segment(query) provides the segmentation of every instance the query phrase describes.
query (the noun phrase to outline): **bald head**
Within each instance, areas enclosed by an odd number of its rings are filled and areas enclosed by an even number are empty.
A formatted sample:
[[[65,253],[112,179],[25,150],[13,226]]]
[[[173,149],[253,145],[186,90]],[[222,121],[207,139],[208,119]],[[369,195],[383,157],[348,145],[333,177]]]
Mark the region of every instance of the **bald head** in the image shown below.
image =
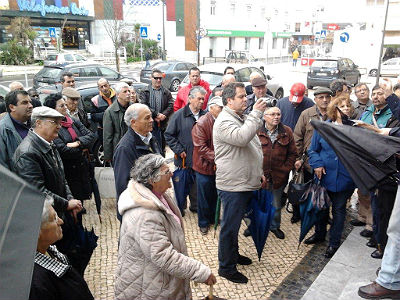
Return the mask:
[[[236,82],[236,79],[234,75],[230,74],[227,74],[223,76],[222,81],[222,87],[224,87],[228,84],[231,83]]]
[[[10,91],[20,90],[24,90],[24,89],[23,85],[19,82],[17,81],[15,81],[9,84]]]
[[[252,72],[249,77],[250,81],[250,83],[253,79],[257,78],[262,77],[260,73],[256,72]]]

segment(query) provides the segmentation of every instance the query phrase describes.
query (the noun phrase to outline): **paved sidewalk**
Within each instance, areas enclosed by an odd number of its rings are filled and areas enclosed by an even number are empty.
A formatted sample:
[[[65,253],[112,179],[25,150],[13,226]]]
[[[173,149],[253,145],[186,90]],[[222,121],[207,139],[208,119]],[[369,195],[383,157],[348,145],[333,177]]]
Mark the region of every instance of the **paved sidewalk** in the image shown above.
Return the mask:
[[[267,299],[276,288],[304,257],[312,247],[302,245],[297,249],[298,244],[299,224],[290,224],[291,215],[284,210],[282,217],[282,229],[286,235],[286,240],[280,240],[270,233],[260,262],[258,262],[257,254],[251,237],[247,238],[242,235],[244,223],[241,228],[239,239],[240,252],[248,256],[253,260],[253,264],[249,266],[239,266],[239,270],[249,277],[249,283],[245,285],[234,284],[218,276],[218,261],[217,257],[219,228],[215,238],[213,229],[205,237],[200,234],[197,224],[197,214],[187,211],[184,222],[187,246],[190,256],[197,259],[210,266],[218,281],[214,289],[216,295],[229,299]],[[84,225],[89,228],[93,226],[97,235],[99,235],[98,246],[95,250],[85,274],[85,278],[92,292],[96,299],[113,299],[113,290],[115,269],[117,262],[117,248],[119,228],[119,223],[115,216],[115,199],[103,199],[102,206],[102,225],[99,221],[93,199],[84,203],[88,213],[84,217]],[[196,286],[192,283],[193,299],[203,299],[208,293],[208,287],[202,283]]]

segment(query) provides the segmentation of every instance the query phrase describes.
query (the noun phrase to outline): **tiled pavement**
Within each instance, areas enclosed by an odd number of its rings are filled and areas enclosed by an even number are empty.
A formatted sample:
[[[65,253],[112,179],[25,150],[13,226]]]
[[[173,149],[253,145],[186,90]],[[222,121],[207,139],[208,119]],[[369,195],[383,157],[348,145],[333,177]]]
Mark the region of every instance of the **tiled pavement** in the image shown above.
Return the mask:
[[[297,267],[304,257],[312,248],[303,244],[298,248],[299,224],[290,224],[290,214],[283,210],[281,229],[286,233],[286,239],[282,240],[277,239],[274,235],[270,234],[260,262],[258,262],[257,254],[251,237],[247,238],[242,235],[244,223],[240,231],[239,242],[240,252],[248,256],[253,260],[253,264],[249,266],[238,266],[239,270],[249,277],[249,283],[245,285],[235,284],[217,276],[218,264],[217,254],[218,246],[219,228],[214,239],[213,228],[205,237],[200,234],[197,224],[197,215],[188,211],[184,218],[186,239],[190,256],[199,260],[209,266],[217,277],[217,283],[214,289],[216,295],[229,299],[267,299],[288,275]],[[117,259],[117,247],[119,227],[119,223],[115,216],[115,199],[103,199],[102,206],[102,223],[100,224],[93,200],[84,202],[88,212],[84,217],[84,222],[87,227],[93,226],[97,235],[99,235],[98,246],[95,250],[85,274],[85,278],[93,294],[96,299],[113,299],[113,286],[115,270]],[[203,299],[208,294],[208,287],[202,283],[196,286],[192,283],[193,299]]]

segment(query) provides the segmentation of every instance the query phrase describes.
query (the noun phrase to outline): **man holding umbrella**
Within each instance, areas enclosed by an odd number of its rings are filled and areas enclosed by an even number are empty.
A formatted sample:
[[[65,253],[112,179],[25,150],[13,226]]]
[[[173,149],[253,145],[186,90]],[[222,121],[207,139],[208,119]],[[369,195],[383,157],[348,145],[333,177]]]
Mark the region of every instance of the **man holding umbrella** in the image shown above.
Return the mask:
[[[241,222],[254,191],[260,189],[261,184],[265,182],[262,166],[263,155],[260,141],[256,134],[262,125],[262,115],[267,105],[266,101],[259,99],[254,105],[253,109],[247,116],[243,115],[247,106],[245,86],[241,83],[230,83],[224,89],[222,97],[224,108],[214,123],[213,134],[216,168],[216,186],[223,205],[224,210],[220,234],[218,255],[219,261],[219,275],[235,283],[248,283],[248,278],[237,270],[236,264],[248,265],[252,263],[251,259],[239,254],[238,239],[238,234]]]

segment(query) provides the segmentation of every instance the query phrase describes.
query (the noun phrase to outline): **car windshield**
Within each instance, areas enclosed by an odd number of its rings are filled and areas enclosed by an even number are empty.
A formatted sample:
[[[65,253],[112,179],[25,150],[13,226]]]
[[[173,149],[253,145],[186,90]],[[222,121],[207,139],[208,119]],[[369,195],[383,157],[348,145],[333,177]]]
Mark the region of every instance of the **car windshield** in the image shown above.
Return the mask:
[[[155,65],[152,67],[158,69],[163,72],[167,71],[170,65],[167,63],[160,63]]]
[[[317,60],[312,63],[312,67],[323,68],[336,68],[337,66],[337,61],[333,61]]]
[[[55,61],[57,58],[57,54],[51,54],[47,56],[46,60]]]
[[[52,78],[58,80],[60,77],[63,70],[59,68],[55,68],[45,67],[43,69],[38,72],[36,76],[39,77],[48,78]]]
[[[223,74],[218,74],[206,72],[202,71],[204,72],[201,72],[201,79],[206,81],[212,86],[220,84],[222,81]]]

